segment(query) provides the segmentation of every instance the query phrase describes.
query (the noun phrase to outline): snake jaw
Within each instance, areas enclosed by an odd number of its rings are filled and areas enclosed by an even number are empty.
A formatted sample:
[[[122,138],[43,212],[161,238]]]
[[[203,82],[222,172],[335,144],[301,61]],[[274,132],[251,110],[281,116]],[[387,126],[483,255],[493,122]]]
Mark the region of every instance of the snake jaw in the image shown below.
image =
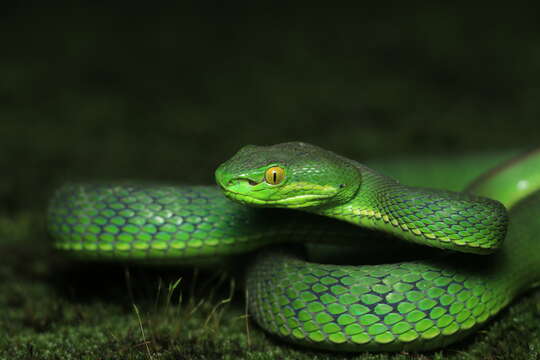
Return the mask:
[[[322,194],[308,194],[298,195],[277,199],[265,199],[238,192],[232,191],[226,188],[222,188],[226,197],[234,201],[251,206],[293,208],[301,208],[317,206],[333,196],[333,194],[324,195]]]

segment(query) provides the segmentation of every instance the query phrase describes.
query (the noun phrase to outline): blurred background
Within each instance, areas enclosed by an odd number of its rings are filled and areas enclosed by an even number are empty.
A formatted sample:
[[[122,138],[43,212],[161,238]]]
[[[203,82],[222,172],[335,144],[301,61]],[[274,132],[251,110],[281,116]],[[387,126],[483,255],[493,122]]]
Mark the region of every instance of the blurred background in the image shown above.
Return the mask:
[[[311,142],[359,160],[417,153],[464,153],[481,150],[529,147],[539,143],[540,83],[540,24],[538,12],[513,6],[476,9],[457,4],[438,6],[417,2],[388,7],[369,5],[348,8],[290,5],[275,6],[222,2],[198,4],[180,3],[172,7],[147,3],[67,2],[61,6],[40,2],[23,1],[3,5],[0,17],[0,146],[0,212],[12,213],[26,209],[42,208],[53,187],[68,179],[138,178],[189,183],[212,183],[214,168],[244,144],[270,144],[293,140]]]

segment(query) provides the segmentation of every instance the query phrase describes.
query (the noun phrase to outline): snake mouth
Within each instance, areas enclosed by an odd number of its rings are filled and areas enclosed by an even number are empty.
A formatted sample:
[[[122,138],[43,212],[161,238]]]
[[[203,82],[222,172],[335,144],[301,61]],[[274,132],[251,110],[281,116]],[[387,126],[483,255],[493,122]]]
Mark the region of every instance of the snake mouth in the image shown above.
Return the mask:
[[[247,205],[254,206],[274,207],[291,208],[298,208],[318,205],[323,201],[332,197],[334,195],[312,194],[307,194],[292,196],[286,198],[276,199],[262,199],[258,197],[233,191],[222,186],[222,189],[226,197],[230,199]]]

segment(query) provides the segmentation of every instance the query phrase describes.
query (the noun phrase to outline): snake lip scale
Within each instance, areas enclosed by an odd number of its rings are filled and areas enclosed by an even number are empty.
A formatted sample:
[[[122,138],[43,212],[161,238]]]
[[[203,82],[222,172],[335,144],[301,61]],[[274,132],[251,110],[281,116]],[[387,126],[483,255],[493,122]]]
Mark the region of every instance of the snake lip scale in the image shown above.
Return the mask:
[[[216,267],[226,256],[255,251],[255,255],[244,269],[248,308],[257,324],[267,332],[285,341],[307,347],[341,351],[425,351],[440,348],[460,340],[484,324],[521,293],[540,284],[540,243],[536,234],[540,233],[540,151],[517,158],[487,173],[461,193],[407,186],[364,165],[316,146],[299,141],[268,146],[246,146],[217,168],[215,175],[218,186],[172,186],[141,184],[67,184],[59,188],[49,202],[47,225],[58,250],[81,259],[101,259],[159,264],[163,261]],[[355,247],[363,251],[372,246],[359,228],[366,228],[366,234],[384,232],[404,241],[446,250],[436,257],[374,265],[340,265],[325,261],[331,250],[343,258],[355,258]],[[307,243],[308,252],[323,260],[318,262],[303,258],[288,243]],[[520,191],[517,184],[527,182],[527,191]],[[285,214],[275,207],[295,209]],[[382,252],[392,252],[391,248],[381,248]],[[322,244],[331,248],[316,250]],[[342,244],[352,240],[348,248]]]
[[[255,206],[274,206],[278,207],[283,204],[285,204],[289,201],[308,201],[312,199],[319,199],[326,198],[322,196],[308,195],[299,195],[294,197],[290,197],[285,201],[281,201],[267,202],[251,196],[231,191],[225,190],[225,196],[230,198],[234,198],[236,202],[237,201],[248,205]],[[290,208],[294,208],[294,206],[290,206]]]

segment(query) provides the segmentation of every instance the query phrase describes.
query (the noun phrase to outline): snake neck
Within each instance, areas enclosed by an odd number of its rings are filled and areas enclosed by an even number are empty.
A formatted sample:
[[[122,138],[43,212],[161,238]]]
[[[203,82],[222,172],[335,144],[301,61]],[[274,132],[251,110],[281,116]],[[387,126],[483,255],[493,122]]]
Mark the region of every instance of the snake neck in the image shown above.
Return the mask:
[[[497,248],[505,237],[508,219],[504,206],[496,201],[470,194],[405,186],[394,179],[381,174],[363,165],[356,163],[355,165],[361,175],[362,183],[356,195],[346,203],[335,206],[318,208],[313,212],[343,220],[364,227],[390,233],[405,240],[440,248],[480,254],[490,253]]]

